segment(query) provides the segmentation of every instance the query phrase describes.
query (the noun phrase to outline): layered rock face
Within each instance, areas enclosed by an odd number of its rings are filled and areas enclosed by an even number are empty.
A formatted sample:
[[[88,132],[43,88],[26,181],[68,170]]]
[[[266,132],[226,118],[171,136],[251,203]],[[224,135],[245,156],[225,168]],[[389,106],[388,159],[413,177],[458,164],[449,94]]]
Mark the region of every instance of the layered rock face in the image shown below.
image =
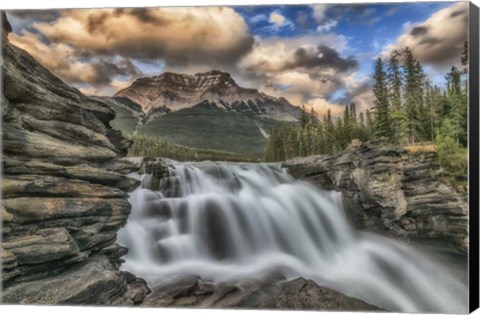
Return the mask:
[[[404,239],[418,239],[432,241],[464,252],[468,251],[468,208],[466,196],[459,192],[446,180],[442,177],[441,168],[437,163],[436,152],[422,152],[410,153],[401,148],[380,141],[353,146],[342,152],[327,156],[315,156],[287,161],[283,164],[295,178],[308,180],[324,189],[341,191],[345,207],[349,217],[357,228],[371,230]]]
[[[247,279],[240,281],[215,284],[204,280],[196,276],[185,277],[158,287],[144,301],[142,305],[150,307],[164,307],[168,306],[179,307],[214,308],[274,309],[316,310],[357,311],[382,311],[377,307],[369,304],[355,298],[349,297],[331,289],[319,286],[312,281],[301,278],[288,281],[281,275],[271,274],[255,279]]]
[[[125,224],[130,211],[128,192],[136,188],[139,183],[125,175],[129,170],[128,166],[118,162],[118,158],[125,155],[130,143],[108,125],[115,113],[106,106],[81,94],[78,90],[69,87],[38,63],[26,52],[9,44],[6,34],[9,30],[8,22],[4,19],[3,48],[3,82],[2,101],[3,127],[2,230],[1,254],[2,266],[2,303],[66,304],[138,304],[148,292],[145,282],[128,273],[117,271],[126,249],[116,244],[116,231]]]
[[[216,70],[190,75],[166,72],[158,76],[137,79],[132,85],[118,92],[115,96],[127,98],[141,105],[144,112],[149,116],[192,107],[202,102],[206,101],[220,108],[236,111],[257,116],[279,120],[296,121],[300,115],[300,109],[292,105],[285,99],[272,97],[253,89],[242,88],[233,80],[230,74]]]

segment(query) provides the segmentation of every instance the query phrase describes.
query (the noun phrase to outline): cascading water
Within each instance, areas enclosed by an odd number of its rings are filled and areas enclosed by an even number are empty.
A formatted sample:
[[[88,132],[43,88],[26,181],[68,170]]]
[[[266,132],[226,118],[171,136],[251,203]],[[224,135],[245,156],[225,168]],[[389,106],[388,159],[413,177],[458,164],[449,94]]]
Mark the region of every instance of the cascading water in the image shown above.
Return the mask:
[[[119,233],[119,243],[130,248],[122,268],[144,278],[153,287],[171,277],[194,274],[213,281],[223,281],[254,277],[273,271],[280,272],[289,279],[300,277],[311,279],[317,283],[392,311],[457,313],[467,311],[467,286],[451,276],[448,271],[421,253],[399,242],[370,233],[355,231],[346,220],[339,193],[322,191],[307,183],[293,179],[276,164],[236,164],[207,162],[197,163],[181,163],[170,161],[170,177],[163,179],[157,187],[152,187],[152,175],[143,175],[141,187],[131,193],[132,213],[127,224]]]

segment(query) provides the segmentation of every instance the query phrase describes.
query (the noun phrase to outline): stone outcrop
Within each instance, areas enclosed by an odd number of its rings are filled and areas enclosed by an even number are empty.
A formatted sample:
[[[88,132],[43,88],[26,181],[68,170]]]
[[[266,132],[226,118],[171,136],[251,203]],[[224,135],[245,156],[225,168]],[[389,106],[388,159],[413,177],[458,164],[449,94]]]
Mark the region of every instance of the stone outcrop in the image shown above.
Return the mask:
[[[408,240],[423,240],[430,241],[466,252],[468,247],[468,207],[465,195],[455,189],[442,175],[442,168],[437,164],[436,152],[409,152],[400,147],[380,141],[356,145],[336,154],[293,159],[284,163],[292,176],[309,181],[325,190],[334,190],[342,192],[345,208],[355,227],[373,231]]]
[[[273,274],[257,279],[247,279],[240,281],[221,283],[213,283],[207,282],[196,276],[191,276],[178,279],[171,283],[164,284],[154,289],[152,294],[145,299],[142,306],[151,307],[164,307],[168,306],[179,307],[212,308],[274,309],[316,310],[354,311],[382,311],[377,307],[366,303],[355,298],[349,297],[334,290],[319,286],[312,281],[301,278],[288,281],[280,275]]]
[[[114,117],[114,112],[103,104],[85,96],[75,89],[68,86],[37,62],[26,52],[10,44],[7,35],[10,29],[8,21],[4,18],[2,35],[3,53],[2,71],[3,75],[2,108],[3,120],[3,168],[2,189],[3,197],[1,210],[2,226],[1,258],[2,264],[2,303],[66,304],[138,304],[149,291],[144,281],[128,273],[118,271],[122,257],[128,250],[116,244],[116,233],[126,222],[131,207],[127,200],[128,194],[140,184],[137,180],[127,177],[130,163],[117,160],[126,154],[129,144],[118,131],[112,129],[109,123]]]

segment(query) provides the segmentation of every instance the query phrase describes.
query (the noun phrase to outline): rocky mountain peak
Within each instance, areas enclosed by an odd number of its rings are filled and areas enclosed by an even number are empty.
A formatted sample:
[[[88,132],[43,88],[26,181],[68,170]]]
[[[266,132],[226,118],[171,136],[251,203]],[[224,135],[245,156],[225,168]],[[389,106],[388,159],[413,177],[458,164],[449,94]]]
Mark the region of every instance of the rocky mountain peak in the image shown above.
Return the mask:
[[[135,81],[132,85],[116,93],[114,97],[122,97],[127,98],[140,105],[144,113],[148,114],[154,112],[158,107],[174,111],[192,107],[206,101],[213,104],[219,108],[244,112],[280,120],[296,120],[299,115],[299,109],[284,99],[278,99],[259,92],[258,90],[240,87],[229,73],[214,69],[206,72],[197,73],[192,75],[169,72],[165,72],[157,76],[140,78]]]
[[[207,72],[197,73],[193,75],[170,72],[165,72],[157,76],[140,78],[135,81],[132,86],[140,87],[149,86],[165,90],[167,86],[171,89],[180,89],[195,88],[199,91],[206,91],[216,87],[221,87],[226,88],[230,87],[239,88],[239,87],[229,73],[218,70],[211,70]],[[117,93],[117,95],[123,92],[123,90]]]

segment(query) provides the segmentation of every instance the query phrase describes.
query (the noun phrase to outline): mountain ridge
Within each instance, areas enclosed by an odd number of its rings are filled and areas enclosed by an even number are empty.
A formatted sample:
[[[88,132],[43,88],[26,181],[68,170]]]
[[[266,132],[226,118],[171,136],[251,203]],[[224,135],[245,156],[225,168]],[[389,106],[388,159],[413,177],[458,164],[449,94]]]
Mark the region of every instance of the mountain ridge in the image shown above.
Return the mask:
[[[147,116],[154,113],[157,117],[159,112],[162,114],[195,106],[205,101],[209,102],[223,109],[236,111],[251,115],[283,121],[297,121],[301,113],[301,109],[291,104],[284,98],[275,98],[255,89],[240,87],[229,73],[218,70],[209,70],[211,71],[197,73],[193,75],[170,72],[164,72],[160,75],[149,77],[143,77],[136,80],[130,86],[119,91],[112,97],[116,98],[124,97],[140,105]]]

